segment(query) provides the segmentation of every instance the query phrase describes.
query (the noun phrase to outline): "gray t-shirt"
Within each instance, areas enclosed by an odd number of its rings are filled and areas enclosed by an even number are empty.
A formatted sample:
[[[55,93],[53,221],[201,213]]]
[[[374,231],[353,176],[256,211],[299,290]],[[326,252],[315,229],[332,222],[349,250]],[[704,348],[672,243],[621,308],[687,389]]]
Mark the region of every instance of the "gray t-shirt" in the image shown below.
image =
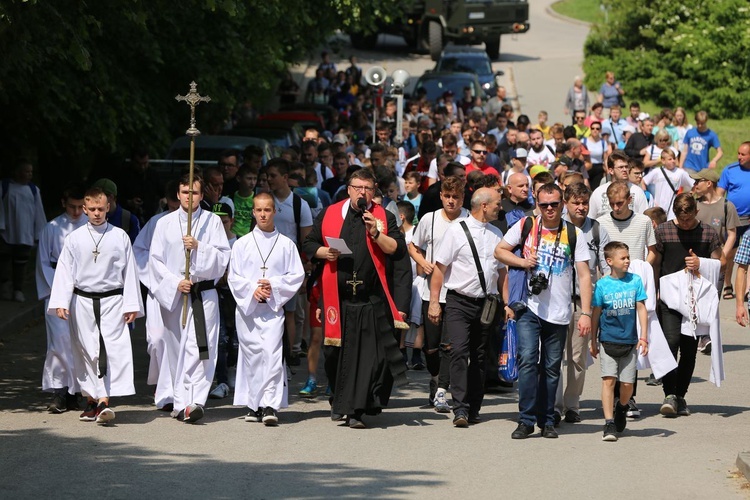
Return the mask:
[[[726,201],[726,221],[725,218],[725,197],[722,197],[715,202],[710,204],[703,202],[698,202],[698,210],[697,219],[701,222],[714,228],[719,235],[722,246],[726,240],[726,230],[731,229],[736,229],[739,223],[739,217],[735,205],[730,201]]]
[[[656,244],[655,232],[650,218],[642,214],[633,212],[630,218],[626,220],[620,220],[614,219],[610,213],[605,214],[597,219],[608,233],[611,241],[619,241],[628,245],[629,249],[630,259],[636,259],[645,260],[647,253],[647,248]]]

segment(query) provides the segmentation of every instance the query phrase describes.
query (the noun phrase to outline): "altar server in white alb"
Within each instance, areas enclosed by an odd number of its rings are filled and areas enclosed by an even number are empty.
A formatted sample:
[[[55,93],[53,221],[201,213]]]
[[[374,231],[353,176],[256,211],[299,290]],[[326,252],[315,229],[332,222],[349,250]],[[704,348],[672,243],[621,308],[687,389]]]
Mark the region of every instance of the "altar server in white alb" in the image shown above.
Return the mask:
[[[228,277],[228,283],[237,303],[236,318],[238,338],[240,347],[234,400],[234,404],[248,406],[250,410],[244,420],[251,422],[262,422],[270,427],[278,424],[277,410],[288,407],[288,391],[285,366],[283,360],[284,304],[295,297],[304,279],[304,269],[295,242],[278,232],[274,225],[275,203],[270,195],[264,193],[255,196],[253,212],[257,225],[251,233],[239,239],[233,248]]]
[[[78,408],[76,393],[80,391],[75,375],[70,336],[70,329],[68,323],[54,315],[47,314],[45,318],[47,337],[47,348],[42,377],[42,390],[53,393],[53,399],[48,408],[48,412],[57,414]],[[38,298],[45,302],[45,310],[48,303],[57,265],[66,236],[86,223],[88,219],[83,213],[84,186],[71,186],[63,192],[62,203],[65,212],[50,221],[44,228],[40,236],[37,255],[36,278]]]
[[[153,216],[141,229],[133,245],[133,249],[141,283],[148,291],[145,304],[146,310],[146,333],[147,349],[150,359],[147,377],[147,384],[158,386],[154,398],[157,409],[171,412],[173,408],[173,386],[172,382],[176,368],[180,342],[180,331],[172,332],[166,328],[162,319],[161,307],[151,291],[152,287],[150,282],[149,261],[151,243],[156,225],[160,219],[179,208],[180,203],[177,197],[178,186],[176,180],[167,184],[165,196],[167,205],[167,210]],[[166,383],[158,384],[159,379],[166,381]],[[168,343],[171,347],[167,348]]]
[[[177,359],[174,373],[158,379],[156,394],[168,394],[170,384],[173,392],[173,416],[191,424],[202,418],[216,367],[219,326],[219,305],[215,282],[224,275],[230,256],[230,248],[219,216],[200,208],[203,190],[203,179],[196,175],[192,187],[186,174],[180,179],[178,193],[181,208],[159,220],[152,239],[149,262],[150,290],[161,306],[165,333],[179,336],[180,342],[177,353],[167,352],[168,359]],[[190,254],[189,279],[185,279],[186,249]],[[191,236],[187,236],[187,222],[188,210],[192,210]],[[183,327],[183,308],[187,295],[187,316]],[[166,396],[158,404],[170,404]],[[167,350],[175,348],[167,342]],[[192,206],[189,202],[192,190]]]
[[[134,394],[133,361],[129,324],[143,313],[136,266],[129,238],[125,232],[107,222],[106,217],[109,208],[106,196],[100,188],[91,188],[85,193],[83,210],[88,217],[88,223],[69,234],[66,238],[57,264],[47,312],[69,322],[76,377],[82,393],[88,401],[85,411],[78,417],[82,421],[94,421],[103,425],[116,417],[109,405],[110,396],[125,396]]]

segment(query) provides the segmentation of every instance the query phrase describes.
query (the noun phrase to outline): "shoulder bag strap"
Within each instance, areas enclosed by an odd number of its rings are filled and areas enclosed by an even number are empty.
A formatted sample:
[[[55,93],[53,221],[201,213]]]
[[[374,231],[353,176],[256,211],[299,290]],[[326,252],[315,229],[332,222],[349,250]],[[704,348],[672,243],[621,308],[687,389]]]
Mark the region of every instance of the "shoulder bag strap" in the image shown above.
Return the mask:
[[[484,275],[483,269],[480,263],[478,253],[472,237],[470,233],[467,225],[464,221],[460,221],[460,224],[465,233],[469,243],[477,269],[478,273],[479,281],[485,296],[487,296],[487,290]]]

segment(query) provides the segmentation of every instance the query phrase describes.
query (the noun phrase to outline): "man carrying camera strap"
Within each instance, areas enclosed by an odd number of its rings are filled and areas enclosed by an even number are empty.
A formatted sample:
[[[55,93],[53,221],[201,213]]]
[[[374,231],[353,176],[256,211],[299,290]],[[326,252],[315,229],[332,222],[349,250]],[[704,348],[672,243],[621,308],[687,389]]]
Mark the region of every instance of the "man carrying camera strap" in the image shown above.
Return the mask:
[[[578,335],[587,336],[591,329],[591,301],[592,287],[588,264],[591,254],[580,230],[562,220],[563,198],[561,189],[553,184],[545,184],[538,189],[537,200],[541,215],[538,227],[521,242],[522,224],[512,226],[495,251],[495,257],[507,266],[522,267],[530,273],[527,306],[516,314],[518,341],[519,375],[519,425],[512,435],[512,439],[524,439],[533,433],[535,423],[541,428],[543,437],[557,438],[554,415],[554,407],[567,328],[572,316],[571,299],[574,266],[578,276],[582,314],[577,325]],[[513,249],[520,244],[524,247],[520,257],[513,254]],[[574,238],[570,234],[571,226],[576,234]],[[575,249],[570,247],[575,239]]]
[[[494,313],[483,319],[482,315],[488,296],[496,296],[499,284],[504,280],[505,268],[494,256],[493,252],[502,239],[502,231],[488,223],[498,218],[501,196],[495,189],[480,188],[472,195],[470,216],[459,224],[450,225],[434,255],[435,264],[430,285],[430,305],[428,311],[428,320],[436,324],[441,320],[441,310],[439,301],[440,289],[444,282],[447,290],[444,319],[445,327],[452,349],[450,368],[451,391],[453,397],[454,427],[464,427],[480,421],[479,414],[484,394],[486,344],[490,333],[497,326],[499,303]]]

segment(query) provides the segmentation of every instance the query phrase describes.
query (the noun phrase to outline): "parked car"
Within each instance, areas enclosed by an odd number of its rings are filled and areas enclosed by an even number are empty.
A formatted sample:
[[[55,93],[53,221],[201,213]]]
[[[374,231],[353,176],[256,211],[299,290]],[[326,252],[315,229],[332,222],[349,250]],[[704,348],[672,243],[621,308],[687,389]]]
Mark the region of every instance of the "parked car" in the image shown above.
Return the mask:
[[[426,96],[429,101],[434,103],[441,99],[444,93],[449,90],[459,97],[463,95],[463,88],[467,86],[472,87],[472,96],[483,96],[485,95],[479,82],[478,76],[474,73],[460,72],[438,72],[430,71],[423,74],[418,80],[414,89],[415,93],[421,89],[426,90]]]
[[[463,72],[476,74],[484,92],[488,97],[492,97],[495,93],[496,79],[504,74],[502,71],[493,71],[490,59],[485,51],[478,48],[466,46],[451,45],[443,51],[435,66],[434,71],[439,72]]]
[[[284,149],[294,146],[300,146],[304,132],[303,126],[297,122],[291,121],[263,120],[258,120],[239,125],[231,130],[227,131],[225,135],[254,137],[266,140],[272,145]]]
[[[299,124],[303,129],[314,128],[322,133],[325,129],[325,125],[323,117],[316,113],[311,111],[290,111],[279,111],[262,115],[258,119],[258,121],[266,121],[287,122]]]

